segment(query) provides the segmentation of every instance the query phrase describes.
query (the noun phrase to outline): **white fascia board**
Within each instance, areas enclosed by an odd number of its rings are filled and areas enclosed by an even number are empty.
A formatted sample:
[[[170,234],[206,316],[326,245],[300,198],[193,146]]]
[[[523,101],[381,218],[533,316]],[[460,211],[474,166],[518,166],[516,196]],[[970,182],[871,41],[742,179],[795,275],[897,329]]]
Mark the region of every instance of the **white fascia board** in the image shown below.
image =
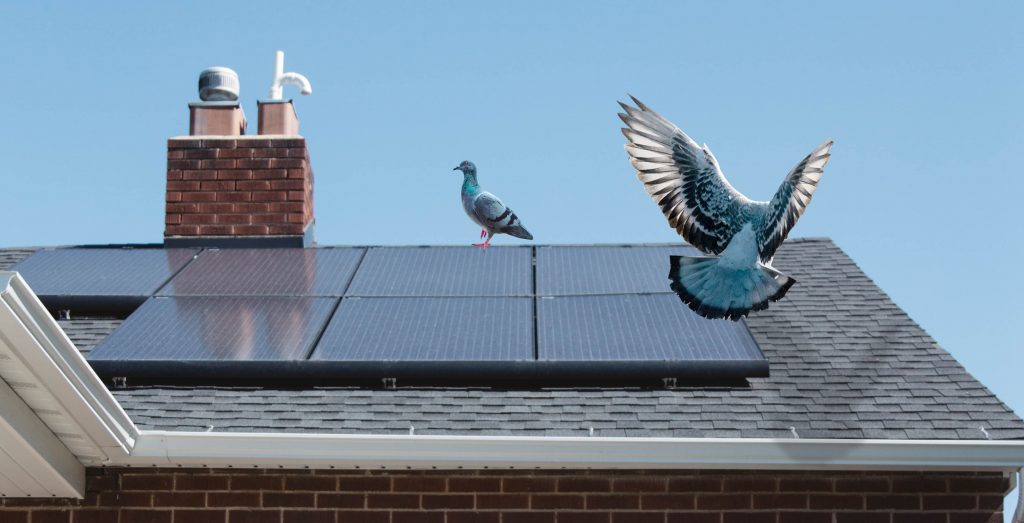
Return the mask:
[[[128,456],[138,432],[127,415],[74,345],[17,272],[0,272],[0,353],[0,375],[52,431],[86,464],[102,464],[110,459]]]
[[[1011,470],[1024,466],[1024,441],[868,440],[736,438],[652,438],[363,435],[141,431],[130,457],[110,464],[134,466],[331,468],[412,469],[508,469],[764,469],[839,470]]]

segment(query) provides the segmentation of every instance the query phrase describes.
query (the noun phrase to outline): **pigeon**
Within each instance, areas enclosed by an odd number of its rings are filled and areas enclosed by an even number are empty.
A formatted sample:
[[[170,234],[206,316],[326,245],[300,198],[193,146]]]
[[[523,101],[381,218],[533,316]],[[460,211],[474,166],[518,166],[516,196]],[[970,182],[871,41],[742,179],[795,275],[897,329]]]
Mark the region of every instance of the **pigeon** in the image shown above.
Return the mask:
[[[503,233],[519,238],[532,240],[533,236],[525,229],[516,214],[497,197],[486,191],[481,190],[476,178],[476,167],[472,162],[464,161],[452,170],[462,171],[464,180],[461,191],[462,204],[466,213],[472,220],[483,228],[480,234],[480,238],[486,237],[485,242],[473,244],[484,249],[488,247],[494,234]]]
[[[822,176],[833,141],[827,140],[799,162],[788,174],[771,201],[753,201],[734,189],[724,176],[715,157],[706,145],[700,146],[675,125],[630,95],[636,107],[619,102],[625,112],[618,115],[626,125],[622,130],[628,141],[625,148],[644,188],[660,207],[668,222],[685,240],[708,256],[671,256],[669,276],[671,287],[690,308],[704,317],[737,320],[751,312],[767,309],[769,302],[780,300],[796,280],[771,267],[773,256],[808,205]]]

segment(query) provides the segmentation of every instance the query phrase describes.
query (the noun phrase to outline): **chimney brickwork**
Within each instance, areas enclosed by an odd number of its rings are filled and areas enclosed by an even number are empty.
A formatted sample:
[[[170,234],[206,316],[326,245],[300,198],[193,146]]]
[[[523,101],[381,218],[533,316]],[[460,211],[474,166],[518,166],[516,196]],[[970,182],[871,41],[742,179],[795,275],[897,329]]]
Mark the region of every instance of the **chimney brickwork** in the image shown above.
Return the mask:
[[[260,135],[229,137],[190,136],[168,139],[168,152],[165,235],[165,243],[180,245],[222,245],[225,239],[275,238],[294,241],[281,245],[308,244],[313,222],[313,174],[305,139],[301,137]]]

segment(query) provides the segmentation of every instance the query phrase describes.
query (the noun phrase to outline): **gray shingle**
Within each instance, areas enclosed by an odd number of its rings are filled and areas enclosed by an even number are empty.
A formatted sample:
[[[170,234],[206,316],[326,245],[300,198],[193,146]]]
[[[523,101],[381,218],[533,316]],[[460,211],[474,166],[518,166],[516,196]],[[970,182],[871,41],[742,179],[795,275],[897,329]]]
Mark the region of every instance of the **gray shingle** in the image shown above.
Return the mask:
[[[259,431],[405,434],[412,425],[418,434],[586,435],[592,426],[600,436],[725,437],[792,437],[793,428],[801,438],[983,439],[982,426],[993,439],[1024,439],[1024,423],[941,348],[828,239],[789,240],[778,253],[774,265],[798,280],[785,299],[746,320],[770,363],[771,377],[748,379],[749,387],[685,387],[669,389],[575,387],[526,389],[462,388],[402,388],[381,391],[355,387],[278,388],[138,386],[113,391],[140,428],[171,430]],[[115,324],[83,320],[63,323],[70,337],[86,346]],[[0,267],[12,255],[0,250]]]

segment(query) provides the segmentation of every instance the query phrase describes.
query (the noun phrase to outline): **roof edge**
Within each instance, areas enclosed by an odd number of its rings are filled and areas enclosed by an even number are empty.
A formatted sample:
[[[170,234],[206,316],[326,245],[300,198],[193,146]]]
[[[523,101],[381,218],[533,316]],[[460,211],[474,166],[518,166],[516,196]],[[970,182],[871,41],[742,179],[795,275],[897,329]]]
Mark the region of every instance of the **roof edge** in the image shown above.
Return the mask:
[[[882,470],[1014,470],[1024,467],[1024,441],[954,440],[890,440],[735,438],[678,438],[390,435],[179,432],[175,431],[141,431],[131,456],[108,463],[117,466],[175,466],[188,467],[392,469],[705,469]]]

